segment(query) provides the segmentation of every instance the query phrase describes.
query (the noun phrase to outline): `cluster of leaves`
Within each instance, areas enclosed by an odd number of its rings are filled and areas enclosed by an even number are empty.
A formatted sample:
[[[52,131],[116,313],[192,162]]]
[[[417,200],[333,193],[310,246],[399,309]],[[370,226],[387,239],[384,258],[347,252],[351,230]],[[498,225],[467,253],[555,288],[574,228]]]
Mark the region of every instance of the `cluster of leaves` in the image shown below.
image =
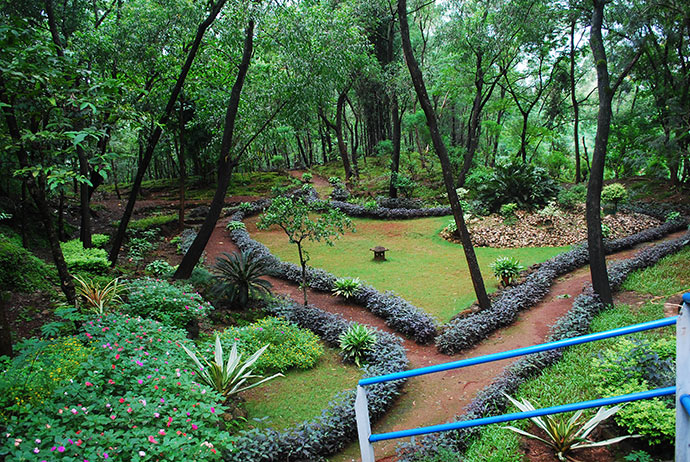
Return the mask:
[[[145,256],[147,255],[156,248],[160,230],[159,228],[152,228],[139,231],[134,231],[131,235],[128,241],[128,252],[127,256],[129,261],[137,265],[144,260]]]
[[[292,368],[303,369],[309,369],[313,367],[324,352],[318,336],[311,332],[283,319],[272,317],[268,317],[244,327],[231,327],[225,330],[220,337],[223,344],[227,347],[232,344],[237,344],[238,351],[245,355],[251,354],[267,344],[267,349],[254,365],[254,369],[260,373],[279,371],[284,372]]]
[[[119,285],[119,279],[116,278],[106,283],[103,287],[96,281],[86,278],[82,279],[76,275],[74,278],[77,283],[76,288],[76,292],[83,302],[83,306],[86,310],[91,312],[96,315],[101,316],[110,311],[121,302],[120,294],[123,290],[123,286]]]
[[[557,197],[557,201],[560,206],[565,209],[571,209],[575,208],[579,204],[584,203],[586,199],[586,186],[582,184],[578,184],[568,188],[561,189],[558,193]]]
[[[63,255],[68,268],[71,271],[93,273],[98,274],[102,274],[107,272],[110,266],[107,253],[104,249],[92,247],[94,248],[85,249],[80,240],[74,239],[61,244]]]
[[[183,328],[187,326],[189,322],[194,321],[200,317],[205,317],[209,311],[213,309],[210,303],[205,301],[192,287],[187,285],[177,286],[163,280],[148,278],[142,278],[127,282],[127,303],[122,305],[122,311],[135,316],[140,316],[160,321],[167,325]]]
[[[262,260],[256,258],[252,252],[237,252],[230,254],[224,252],[217,260],[213,268],[215,274],[212,291],[215,295],[226,299],[242,308],[246,307],[250,298],[270,294],[271,282],[261,278],[266,275],[266,269]]]
[[[228,231],[239,229],[246,229],[246,228],[245,224],[241,221],[229,221],[226,226],[226,230],[230,230]]]
[[[499,166],[491,172],[483,182],[478,182],[476,190],[477,199],[481,200],[493,212],[497,212],[503,204],[515,203],[519,208],[524,209],[546,205],[558,192],[558,186],[545,170],[527,163],[515,162],[503,166]]]
[[[365,217],[381,219],[406,219],[423,217],[442,216],[449,215],[452,213],[449,207],[441,207],[419,208],[412,209],[408,208],[389,208],[380,206],[376,207],[367,207],[337,200],[331,200],[330,204],[344,213],[350,216],[357,217]]]
[[[597,361],[596,380],[598,393],[604,396],[616,396],[675,385],[675,359],[676,349],[675,338],[659,338],[655,340],[625,337],[620,339],[611,347],[601,352]],[[675,436],[675,401],[673,397],[663,397],[629,403],[615,418],[616,422],[630,432],[642,435],[650,444],[671,443]]]
[[[342,296],[345,298],[349,298],[355,295],[357,291],[361,285],[361,281],[357,278],[338,278],[334,284],[333,291],[333,295],[338,296]]]
[[[407,197],[411,197],[417,184],[413,179],[406,175],[398,172],[398,173],[393,172],[391,175],[391,182],[393,186],[401,192]]]
[[[186,342],[184,331],[149,320],[117,314],[91,319],[84,324],[84,332],[74,339],[86,345],[77,349],[79,365],[68,371],[57,371],[52,363],[45,366],[60,380],[50,397],[8,421],[0,453],[9,455],[12,460],[95,460],[124,458],[135,461],[163,458],[172,461],[195,460],[219,460],[221,449],[230,444],[230,436],[219,428],[223,397],[211,389],[198,384],[196,372],[185,368],[189,360],[180,345]]]
[[[31,292],[37,290],[49,290],[51,286],[50,282],[57,280],[57,276],[56,271],[44,262],[22,247],[21,243],[0,234],[0,289],[9,289],[20,292]]]
[[[555,363],[562,355],[561,350],[552,350],[523,357],[506,370],[490,385],[480,392],[467,408],[467,412],[457,420],[468,420],[495,415],[504,411],[508,404],[505,394],[514,394],[520,385],[541,373],[543,369]],[[580,296],[576,297],[569,312],[552,327],[548,341],[556,341],[586,334],[594,317],[607,308],[593,292],[589,286]],[[449,451],[455,453],[463,451],[474,436],[480,431],[476,428],[472,428],[424,436],[414,444],[406,443],[399,447],[400,460],[404,462],[415,462],[424,460],[441,450]],[[679,251],[690,236],[689,232],[685,236],[644,249],[634,257],[611,266],[609,273],[613,288],[619,287],[628,275],[637,269],[652,265],[665,256]]]
[[[313,174],[309,172],[306,172],[302,174],[302,181],[306,183],[310,183],[311,182],[313,178]]]
[[[339,338],[340,349],[345,359],[353,361],[359,367],[361,367],[363,358],[372,348],[376,341],[376,334],[365,326],[354,322]]]
[[[423,200],[418,199],[404,198],[399,197],[395,198],[392,198],[384,196],[378,196],[376,200],[379,206],[379,207],[391,209],[419,209],[423,208],[424,204]]]
[[[160,228],[160,227],[171,223],[175,223],[178,219],[178,214],[155,214],[136,220],[129,221],[128,227],[130,230],[141,231],[148,230],[152,228]]]
[[[273,460],[320,460],[341,450],[357,437],[354,409],[355,391],[351,390],[336,397],[318,417],[281,432],[270,429],[256,429],[242,432],[225,458],[226,462],[243,462],[248,461],[267,462]],[[340,316],[322,311],[314,307],[307,307],[284,301],[277,301],[266,308],[273,314],[284,318],[319,335],[330,346],[337,347],[340,335],[347,330],[350,324]],[[367,365],[363,367],[365,377],[373,376],[406,370],[408,362],[400,339],[388,333],[377,332],[377,341],[366,357]],[[394,381],[367,387],[369,410],[373,422],[382,416],[392,404],[399,392],[404,381]]]
[[[490,266],[495,277],[506,286],[513,282],[524,268],[515,257],[498,257]]]
[[[163,277],[173,273],[176,268],[171,265],[165,260],[159,259],[153,261],[146,265],[145,269],[146,273],[150,274],[156,277]]]

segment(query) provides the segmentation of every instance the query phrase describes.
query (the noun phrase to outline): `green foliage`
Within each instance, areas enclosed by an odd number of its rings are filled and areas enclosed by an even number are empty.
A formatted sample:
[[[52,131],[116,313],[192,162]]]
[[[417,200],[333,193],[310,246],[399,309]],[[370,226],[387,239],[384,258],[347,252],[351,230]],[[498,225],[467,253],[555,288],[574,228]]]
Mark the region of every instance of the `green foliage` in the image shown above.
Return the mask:
[[[537,211],[537,215],[545,219],[552,219],[558,217],[562,217],[563,213],[557,206],[555,201],[552,201],[542,209]]]
[[[656,296],[668,296],[687,290],[690,285],[690,273],[687,269],[687,263],[690,259],[690,247],[687,247],[673,255],[670,255],[662,259],[654,266],[633,272],[626,280],[623,285],[623,290],[633,290],[645,294],[650,294]]]
[[[92,243],[94,247],[104,248],[108,243],[110,240],[110,236],[102,234],[93,234],[92,237]]]
[[[639,450],[631,452],[622,459],[627,462],[654,462],[653,457],[648,453],[644,451]]]
[[[57,281],[57,273],[54,269],[25,249],[18,243],[13,240],[6,239],[4,235],[0,234],[0,289],[21,292],[31,292],[37,290],[48,291],[51,287],[51,281]]]
[[[605,238],[609,238],[611,234],[612,231],[610,226],[607,224],[603,222],[601,223],[602,237]]]
[[[554,450],[559,460],[565,462],[570,459],[566,456],[570,451],[580,448],[596,447],[614,444],[630,437],[629,435],[609,439],[604,441],[594,442],[588,439],[592,431],[602,422],[621,410],[621,406],[614,406],[608,409],[601,407],[593,417],[583,423],[580,420],[583,414],[582,410],[575,412],[567,421],[563,415],[551,415],[529,418],[533,423],[547,435],[546,439],[512,426],[506,426],[505,428],[527,437],[543,442]],[[533,411],[537,409],[525,398],[518,401],[507,395],[505,396],[522,412]]]
[[[634,338],[622,338],[609,348],[601,352],[595,363],[596,367],[595,377],[598,391],[602,396],[615,396],[675,385],[675,338],[662,338],[654,340]],[[650,444],[671,443],[675,437],[675,401],[672,397],[630,402],[616,417],[616,422],[632,433],[638,433],[647,439]]]
[[[674,212],[670,212],[666,217],[666,222],[672,222],[680,218],[681,218],[681,214],[679,212],[675,211]]]
[[[378,206],[376,200],[372,199],[365,201],[363,205],[366,209],[371,210],[376,209]]]
[[[524,268],[516,258],[512,257],[499,257],[490,266],[493,272],[494,276],[506,286],[512,283],[519,274]]]
[[[178,328],[184,328],[188,322],[207,315],[213,308],[210,303],[206,302],[198,293],[194,292],[192,287],[187,285],[177,286],[163,280],[148,278],[142,278],[127,282],[127,302],[121,307],[124,312],[137,316],[153,319]]]
[[[253,207],[251,203],[247,202],[241,202],[239,206],[240,211],[247,213],[247,212],[251,212],[253,209]]]
[[[235,230],[241,230],[246,229],[246,228],[245,224],[241,221],[236,221],[232,220],[234,221],[229,221],[226,226],[225,229],[230,231]]]
[[[613,183],[603,187],[601,195],[601,199],[604,203],[613,205],[613,213],[616,213],[617,209],[619,203],[626,200],[628,195],[626,188],[622,184],[618,183]]]
[[[364,357],[373,347],[376,342],[377,338],[376,334],[363,325],[354,322],[345,332],[340,335],[339,340],[341,351],[345,359],[354,361],[357,366],[361,366],[362,361]]]
[[[254,373],[253,365],[263,353],[268,345],[263,346],[243,362],[242,355],[238,353],[236,343],[232,344],[231,350],[226,363],[224,359],[223,350],[219,335],[216,332],[213,360],[209,361],[204,358],[204,365],[200,362],[196,354],[182,345],[184,350],[198,368],[198,381],[210,387],[225,397],[253,388],[275,378],[284,376],[280,373],[264,378]]]
[[[499,166],[482,182],[478,182],[476,189],[477,198],[486,204],[492,212],[498,211],[503,204],[516,203],[519,208],[529,209],[535,207],[546,205],[558,193],[558,187],[554,181],[544,169],[520,162],[516,162],[503,166]]]
[[[515,203],[509,203],[501,205],[500,210],[500,215],[505,219],[509,219],[514,217],[515,213],[518,209],[518,205]]]
[[[212,292],[217,296],[228,299],[232,303],[237,305],[241,308],[245,308],[252,296],[270,295],[271,282],[261,278],[266,275],[265,264],[252,253],[245,252],[229,254],[224,252],[221,257],[218,257],[213,268],[215,274]]]
[[[382,140],[377,143],[374,147],[373,151],[375,156],[380,157],[390,158],[393,151],[393,144],[392,140]]]
[[[397,173],[393,172],[391,175],[391,181],[394,187],[404,194],[408,198],[412,197],[414,190],[418,185],[412,178],[402,173]]]
[[[103,287],[98,283],[86,278],[83,279],[75,275],[74,278],[77,282],[76,289],[77,294],[84,302],[83,307],[92,312],[96,315],[101,316],[112,310],[115,307],[119,305],[122,301],[119,295],[123,290],[123,286],[119,285],[119,279],[116,278],[110,281]]]
[[[342,296],[347,299],[348,298],[355,295],[362,284],[361,283],[359,278],[338,278],[334,283],[333,290],[333,295],[338,296]]]
[[[154,215],[136,220],[130,221],[128,225],[128,229],[140,231],[147,230],[151,228],[158,228],[168,224],[177,222],[178,218],[179,218],[177,214],[168,214],[166,215]]]
[[[578,184],[566,189],[562,189],[558,192],[557,201],[559,205],[565,209],[573,209],[577,205],[585,202],[586,198],[586,186],[582,184]]]
[[[253,367],[258,373],[275,372],[284,372],[290,369],[311,369],[325,352],[318,336],[307,329],[303,329],[281,318],[268,317],[244,327],[232,327],[225,330],[221,336],[222,344],[236,343],[239,352],[245,355],[250,355],[265,345],[268,346]]]
[[[145,269],[146,273],[156,277],[161,277],[172,274],[174,271],[176,269],[165,260],[159,259],[153,261],[146,265]]]
[[[313,178],[313,174],[309,172],[306,172],[302,174],[302,181],[306,183],[310,183],[311,182]]]
[[[133,263],[137,266],[143,261],[146,256],[156,249],[159,239],[158,234],[160,230],[157,228],[152,228],[134,232],[130,237],[127,244],[128,248],[127,258],[129,262]]]
[[[70,271],[82,271],[90,273],[102,274],[107,272],[110,266],[107,253],[104,249],[98,248],[94,248],[84,249],[80,240],[74,239],[61,244],[62,251],[64,256],[65,262]]]
[[[342,181],[339,177],[333,176],[332,176],[328,178],[328,181],[331,185],[332,186],[340,185],[341,186],[343,185]]]
[[[450,219],[447,224],[444,229],[447,233],[453,234],[457,232],[457,225],[454,219]]]

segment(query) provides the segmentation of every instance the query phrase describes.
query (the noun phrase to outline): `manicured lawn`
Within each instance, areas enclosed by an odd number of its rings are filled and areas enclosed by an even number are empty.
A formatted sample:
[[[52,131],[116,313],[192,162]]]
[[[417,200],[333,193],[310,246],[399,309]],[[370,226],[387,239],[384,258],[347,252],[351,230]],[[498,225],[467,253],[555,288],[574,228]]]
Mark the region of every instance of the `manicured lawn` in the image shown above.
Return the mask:
[[[308,265],[324,269],[340,277],[358,277],[380,290],[391,290],[438,318],[442,322],[446,322],[454,315],[471,304],[476,299],[461,245],[447,242],[437,234],[448,224],[450,217],[435,217],[410,220],[386,221],[367,219],[353,219],[357,232],[347,234],[332,247],[319,243],[306,243],[311,259]],[[547,247],[541,248],[505,249],[475,248],[488,292],[497,290],[497,283],[488,266],[500,256],[514,256],[525,266],[544,261],[569,248],[567,247]],[[253,238],[268,246],[274,254],[286,261],[298,263],[297,246],[291,245],[282,230],[258,231],[255,226],[258,216],[246,220],[247,228]],[[373,253],[368,249],[381,244],[389,249],[386,262],[373,262]]]
[[[343,364],[337,349],[326,348],[325,353],[314,368],[307,370],[291,370],[282,378],[277,378],[263,385],[241,394],[246,400],[245,404],[249,415],[248,425],[261,428],[271,427],[280,430],[320,415],[337,393],[354,388],[363,373],[352,364]]]

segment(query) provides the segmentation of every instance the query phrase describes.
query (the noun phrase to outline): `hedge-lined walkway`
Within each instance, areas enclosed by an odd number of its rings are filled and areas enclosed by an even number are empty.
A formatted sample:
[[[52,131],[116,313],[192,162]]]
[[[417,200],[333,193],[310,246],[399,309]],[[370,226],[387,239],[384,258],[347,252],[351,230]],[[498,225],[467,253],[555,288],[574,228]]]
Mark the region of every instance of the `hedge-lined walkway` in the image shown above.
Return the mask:
[[[513,359],[474,367],[466,371],[453,371],[410,379],[392,411],[374,427],[374,432],[381,432],[442,423],[461,413],[478,391],[491,383]],[[419,367],[497,352],[543,342],[548,334],[550,326],[570,309],[573,300],[590,280],[588,267],[583,267],[558,279],[546,297],[537,305],[521,314],[513,325],[495,332],[475,347],[459,355],[449,356],[439,353],[434,345],[420,345],[406,338],[404,342],[411,368]],[[387,332],[396,333],[387,327],[382,319],[374,315],[363,307],[326,293],[308,289],[309,302],[325,311],[340,314],[346,319],[373,326]],[[225,229],[225,221],[217,225],[206,248],[209,263],[213,262],[223,252],[232,252],[238,250]],[[274,293],[288,296],[299,302],[302,296],[297,284],[268,276],[274,287]],[[379,460],[394,460],[396,441],[378,443],[375,447]],[[343,453],[330,459],[334,461],[349,461],[358,459],[358,446],[354,443]],[[641,248],[637,247],[610,255],[608,261],[628,258]],[[684,232],[679,232],[667,236],[658,242],[679,237]]]

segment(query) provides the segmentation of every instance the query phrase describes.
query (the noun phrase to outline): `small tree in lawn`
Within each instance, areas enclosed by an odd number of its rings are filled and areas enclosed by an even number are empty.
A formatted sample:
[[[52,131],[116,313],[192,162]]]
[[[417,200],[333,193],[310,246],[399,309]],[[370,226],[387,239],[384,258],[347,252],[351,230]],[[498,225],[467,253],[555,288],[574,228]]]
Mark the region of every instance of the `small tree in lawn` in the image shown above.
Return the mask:
[[[257,224],[258,229],[267,229],[274,225],[280,227],[288,237],[290,243],[297,245],[302,273],[302,288],[305,307],[307,303],[307,292],[306,265],[310,257],[304,248],[304,241],[319,242],[323,240],[327,245],[333,245],[333,241],[343,235],[347,229],[354,230],[350,219],[340,211],[329,207],[322,202],[307,203],[301,199],[281,196],[273,200],[270,206],[263,214]]]

